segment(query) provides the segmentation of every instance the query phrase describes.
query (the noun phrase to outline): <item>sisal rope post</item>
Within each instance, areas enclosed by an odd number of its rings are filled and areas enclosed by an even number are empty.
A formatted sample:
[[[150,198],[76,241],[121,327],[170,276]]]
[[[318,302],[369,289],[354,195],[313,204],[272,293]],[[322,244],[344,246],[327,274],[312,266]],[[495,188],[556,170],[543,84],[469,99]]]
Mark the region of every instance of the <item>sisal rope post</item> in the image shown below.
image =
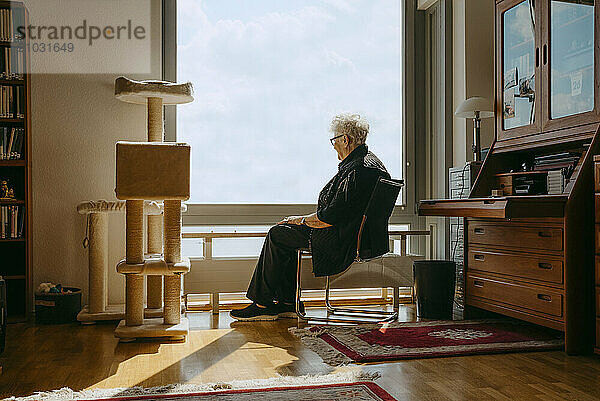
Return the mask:
[[[144,262],[143,231],[143,214],[144,200],[126,200],[126,260],[128,264],[138,264]]]
[[[163,142],[163,102],[162,98],[154,97],[149,97],[147,102],[148,110],[148,142]]]
[[[177,263],[181,261],[181,200],[164,200],[164,255],[166,263]]]
[[[147,217],[148,221],[147,240],[148,253],[162,254],[162,215],[148,215]],[[149,275],[147,278],[147,307],[151,309],[158,309],[162,307],[163,280],[161,275]]]
[[[164,200],[164,258],[167,263],[177,263],[181,261],[181,200]],[[180,302],[181,282],[181,278],[179,274],[176,275],[168,275],[164,277],[164,289],[165,303],[163,315],[165,324],[179,324],[181,315]]]
[[[107,283],[108,261],[108,215],[105,213],[90,213],[89,219],[89,303],[88,313],[100,313],[105,311],[107,303]]]
[[[163,142],[163,129],[164,125],[163,120],[163,102],[162,98],[156,97],[150,97],[147,99],[148,125],[148,142]],[[147,221],[148,233],[147,241],[148,249],[148,253],[162,253],[162,216],[158,215],[148,215]],[[162,276],[152,275],[147,276],[147,306],[151,309],[158,309],[162,307],[162,303],[163,281]]]
[[[164,275],[164,290],[165,304],[163,312],[164,320],[164,324],[179,324],[181,316],[180,296],[181,288],[181,274]]]
[[[147,243],[148,253],[161,254],[163,250],[162,249],[163,242],[162,238],[163,232],[163,215],[147,215],[148,220]]]
[[[129,264],[138,264],[144,262],[143,235],[143,214],[144,200],[126,200],[126,262]],[[134,326],[143,324],[144,313],[143,296],[143,285],[144,279],[142,275],[130,274],[126,274],[126,326]]]
[[[138,326],[143,324],[144,320],[143,290],[144,276],[136,274],[126,274],[126,307],[125,322],[126,326]]]

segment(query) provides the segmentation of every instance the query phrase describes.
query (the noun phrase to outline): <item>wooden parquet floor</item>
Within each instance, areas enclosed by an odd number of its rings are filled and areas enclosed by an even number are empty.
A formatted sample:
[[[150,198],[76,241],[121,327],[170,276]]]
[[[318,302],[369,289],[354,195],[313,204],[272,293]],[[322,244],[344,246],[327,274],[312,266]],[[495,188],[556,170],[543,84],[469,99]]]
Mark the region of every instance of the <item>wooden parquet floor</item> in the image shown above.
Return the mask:
[[[412,360],[381,364],[355,365],[333,368],[323,363],[321,359],[286,330],[297,322],[287,318],[273,322],[247,323],[232,322],[226,311],[214,317],[207,312],[188,313],[192,330],[186,343],[160,343],[148,341],[121,344],[113,335],[114,323],[83,326],[76,324],[45,326],[29,323],[9,325],[6,351],[0,358],[3,372],[0,376],[0,396],[22,396],[67,386],[75,389],[125,387],[138,385],[150,387],[171,383],[199,383],[272,377],[278,375],[325,374],[348,370],[377,371],[383,376],[376,382],[400,400],[600,400],[600,358],[593,356],[568,356],[562,352],[541,352]],[[413,307],[402,305],[400,321],[415,320]]]

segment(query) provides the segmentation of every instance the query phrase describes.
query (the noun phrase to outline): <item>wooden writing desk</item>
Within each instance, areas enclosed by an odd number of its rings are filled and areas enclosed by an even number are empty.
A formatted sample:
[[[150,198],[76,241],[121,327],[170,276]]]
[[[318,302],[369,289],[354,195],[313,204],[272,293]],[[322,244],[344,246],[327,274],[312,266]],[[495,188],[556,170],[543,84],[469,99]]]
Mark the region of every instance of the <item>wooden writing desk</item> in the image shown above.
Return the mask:
[[[465,316],[474,315],[484,310],[496,312],[560,330],[565,331],[565,348],[568,353],[592,353],[594,341],[594,243],[593,156],[600,153],[599,125],[600,117],[600,36],[595,28],[600,20],[600,0],[583,3],[569,3],[570,13],[562,18],[552,18],[551,1],[496,0],[495,81],[494,111],[495,115],[495,139],[480,170],[468,199],[452,200],[422,200],[418,212],[427,216],[464,216]],[[498,179],[511,174],[533,172],[537,179],[546,170],[562,171],[559,163],[552,165],[551,159],[567,164],[566,184],[560,195],[538,195],[491,197],[492,191],[502,189]],[[520,184],[519,191],[542,192],[535,184]],[[573,42],[586,44],[579,52],[572,51]],[[570,41],[555,40],[569,36]]]

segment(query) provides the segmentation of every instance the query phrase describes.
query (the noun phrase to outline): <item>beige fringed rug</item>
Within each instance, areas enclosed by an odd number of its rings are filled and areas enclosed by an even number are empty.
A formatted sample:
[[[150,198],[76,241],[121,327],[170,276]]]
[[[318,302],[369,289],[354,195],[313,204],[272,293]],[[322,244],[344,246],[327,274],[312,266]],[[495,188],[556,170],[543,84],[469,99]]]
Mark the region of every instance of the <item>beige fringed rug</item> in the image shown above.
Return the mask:
[[[379,377],[379,373],[345,372],[336,374],[320,376],[284,376],[268,379],[196,385],[186,384],[178,384],[149,388],[142,387],[87,390],[76,392],[68,388],[42,393],[38,393],[28,397],[5,399],[16,401],[38,401],[95,400],[126,401],[142,400],[173,401],[284,401],[293,400],[316,401],[393,401],[397,400],[372,381]]]

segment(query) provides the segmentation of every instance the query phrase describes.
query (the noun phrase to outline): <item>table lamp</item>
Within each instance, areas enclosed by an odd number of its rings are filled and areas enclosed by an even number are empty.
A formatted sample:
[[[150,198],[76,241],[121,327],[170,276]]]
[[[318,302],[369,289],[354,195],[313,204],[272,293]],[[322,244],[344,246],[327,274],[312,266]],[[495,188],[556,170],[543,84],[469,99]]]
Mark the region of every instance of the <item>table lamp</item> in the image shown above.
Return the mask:
[[[487,99],[480,97],[470,97],[462,102],[455,112],[455,116],[462,118],[469,118],[473,119],[474,125],[474,133],[472,149],[474,154],[473,161],[477,162],[481,161],[480,131],[481,119],[494,117],[494,112],[490,110],[491,108]]]

